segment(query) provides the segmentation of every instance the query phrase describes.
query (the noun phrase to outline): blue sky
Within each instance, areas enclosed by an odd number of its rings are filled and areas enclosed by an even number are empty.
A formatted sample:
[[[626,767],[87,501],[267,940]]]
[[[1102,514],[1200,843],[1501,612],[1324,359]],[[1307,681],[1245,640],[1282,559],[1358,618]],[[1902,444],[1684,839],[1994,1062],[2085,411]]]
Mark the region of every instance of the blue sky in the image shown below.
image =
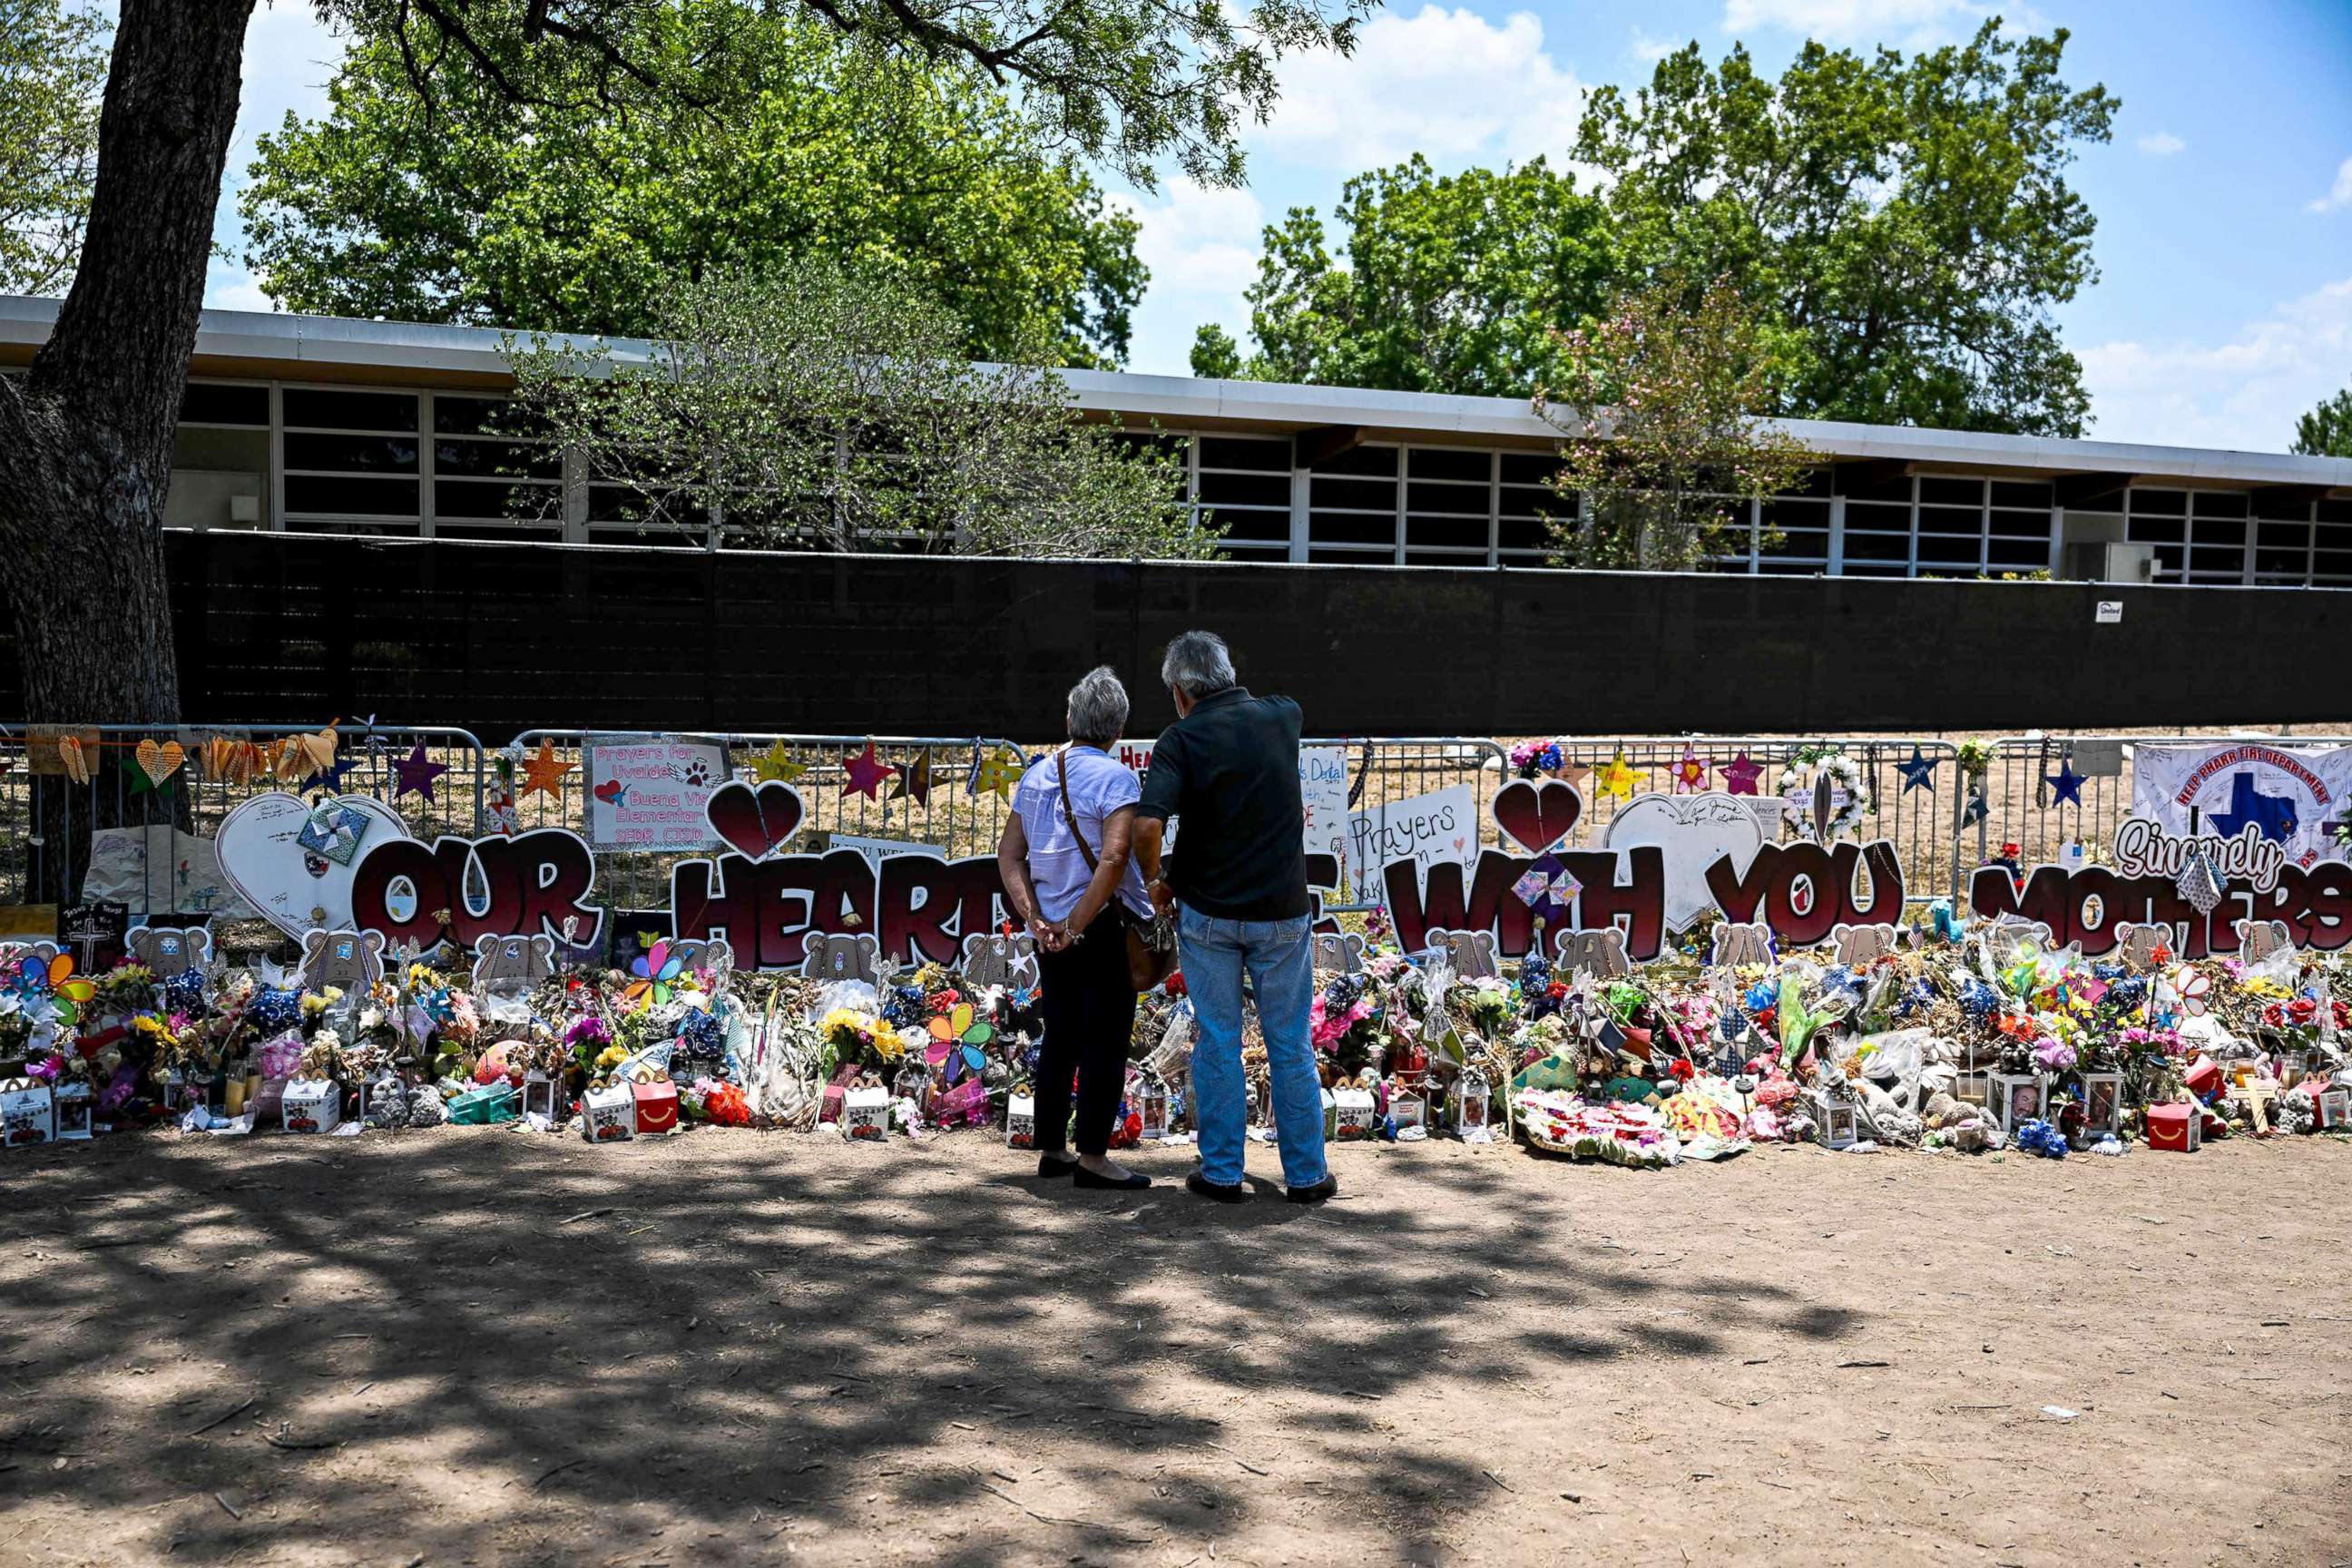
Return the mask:
[[[1712,58],[1738,39],[1775,71],[1808,36],[1839,46],[1917,48],[1962,38],[1996,10],[2017,28],[2071,28],[2066,77],[2077,87],[2101,81],[2123,100],[2113,143],[2084,151],[2072,176],[2100,221],[2094,249],[2103,277],[2060,314],[2068,342],[2084,362],[2098,437],[2280,451],[2291,440],[2294,416],[2352,380],[2352,5],[2338,0],[2054,0],[1997,8],[1964,0],[1563,0],[1530,5],[1402,0],[1368,24],[1353,58],[1310,57],[1285,64],[1283,106],[1248,138],[1252,174],[1247,190],[1203,190],[1176,180],[1151,193],[1121,192],[1143,221],[1142,252],[1155,277],[1137,320],[1131,369],[1183,374],[1194,327],[1209,320],[1243,331],[1261,227],[1294,205],[1328,209],[1345,178],[1421,150],[1444,171],[1546,154],[1561,162],[1590,86],[1644,80],[1658,53],[1695,38]],[[232,182],[241,176],[255,130],[276,124],[289,108],[317,112],[338,47],[299,3],[278,0],[254,20]],[[267,309],[268,301],[238,267],[215,265],[207,303]],[[220,238],[236,246],[234,206],[225,202]]]

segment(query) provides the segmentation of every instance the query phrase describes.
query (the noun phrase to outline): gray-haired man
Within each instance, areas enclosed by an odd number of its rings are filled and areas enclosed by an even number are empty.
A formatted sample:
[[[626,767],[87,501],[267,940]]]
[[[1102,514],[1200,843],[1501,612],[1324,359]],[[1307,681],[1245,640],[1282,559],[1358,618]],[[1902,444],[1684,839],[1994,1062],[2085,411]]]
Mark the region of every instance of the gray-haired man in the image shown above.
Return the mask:
[[[1199,1025],[1191,1073],[1202,1165],[1187,1181],[1194,1193],[1227,1203],[1244,1197],[1245,1091],[1241,1065],[1243,976],[1250,978],[1267,1048],[1273,1106],[1288,1194],[1294,1202],[1319,1202],[1338,1191],[1325,1162],[1320,1084],[1309,1037],[1312,976],[1298,752],[1303,719],[1297,702],[1282,697],[1256,698],[1238,684],[1225,643],[1213,633],[1192,630],[1168,644],[1161,672],[1180,717],[1156,742],[1136,817],[1139,855],[1156,855],[1167,818],[1181,816],[1183,836],[1150,889],[1158,906],[1180,905],[1180,964]]]

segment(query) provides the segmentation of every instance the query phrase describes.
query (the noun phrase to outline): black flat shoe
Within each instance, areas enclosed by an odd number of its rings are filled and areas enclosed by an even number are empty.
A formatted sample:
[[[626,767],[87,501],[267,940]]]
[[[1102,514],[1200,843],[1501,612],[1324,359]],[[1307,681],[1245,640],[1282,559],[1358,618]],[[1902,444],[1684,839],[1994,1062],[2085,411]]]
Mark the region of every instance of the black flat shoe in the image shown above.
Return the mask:
[[[1068,1176],[1080,1168],[1076,1158],[1064,1158],[1049,1153],[1040,1155],[1036,1174],[1041,1178],[1057,1178]]]
[[[1112,1177],[1091,1171],[1081,1164],[1075,1167],[1073,1173],[1074,1184],[1080,1188],[1124,1190],[1137,1190],[1150,1187],[1152,1184],[1149,1176],[1132,1173],[1124,1177]]]
[[[1317,1204],[1327,1200],[1338,1194],[1339,1186],[1335,1174],[1327,1173],[1326,1178],[1309,1187],[1290,1187],[1286,1193],[1287,1201],[1296,1204]]]
[[[1211,1201],[1226,1204],[1237,1204],[1246,1201],[1248,1194],[1246,1187],[1239,1184],[1229,1185],[1210,1182],[1196,1171],[1187,1176],[1185,1184],[1188,1190]]]

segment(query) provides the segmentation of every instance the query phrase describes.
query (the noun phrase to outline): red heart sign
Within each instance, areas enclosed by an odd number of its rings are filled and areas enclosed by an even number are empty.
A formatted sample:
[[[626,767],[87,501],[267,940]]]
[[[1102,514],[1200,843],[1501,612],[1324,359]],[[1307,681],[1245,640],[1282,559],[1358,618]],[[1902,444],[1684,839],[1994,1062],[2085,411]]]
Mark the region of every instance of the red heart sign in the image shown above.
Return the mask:
[[[597,799],[609,803],[616,801],[625,794],[626,787],[616,779],[609,779],[594,787],[593,794]]]
[[[754,788],[742,781],[730,781],[712,792],[706,804],[706,817],[712,830],[729,846],[751,860],[761,860],[784,844],[802,822],[805,807],[797,791],[780,781],[768,781]]]
[[[1570,835],[1580,816],[1583,805],[1580,794],[1573,785],[1555,779],[1538,784],[1519,779],[1505,785],[1495,796],[1492,808],[1497,823],[1532,854],[1539,855]]]

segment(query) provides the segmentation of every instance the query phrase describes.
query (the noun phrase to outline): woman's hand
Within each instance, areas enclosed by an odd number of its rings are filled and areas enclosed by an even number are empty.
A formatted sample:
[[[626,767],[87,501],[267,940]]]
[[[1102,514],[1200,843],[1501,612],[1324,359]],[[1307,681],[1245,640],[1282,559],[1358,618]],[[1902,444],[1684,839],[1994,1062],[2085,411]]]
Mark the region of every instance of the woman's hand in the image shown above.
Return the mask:
[[[1041,950],[1050,952],[1061,952],[1067,946],[1067,935],[1066,928],[1046,921],[1040,914],[1032,916],[1028,922],[1029,933]]]

